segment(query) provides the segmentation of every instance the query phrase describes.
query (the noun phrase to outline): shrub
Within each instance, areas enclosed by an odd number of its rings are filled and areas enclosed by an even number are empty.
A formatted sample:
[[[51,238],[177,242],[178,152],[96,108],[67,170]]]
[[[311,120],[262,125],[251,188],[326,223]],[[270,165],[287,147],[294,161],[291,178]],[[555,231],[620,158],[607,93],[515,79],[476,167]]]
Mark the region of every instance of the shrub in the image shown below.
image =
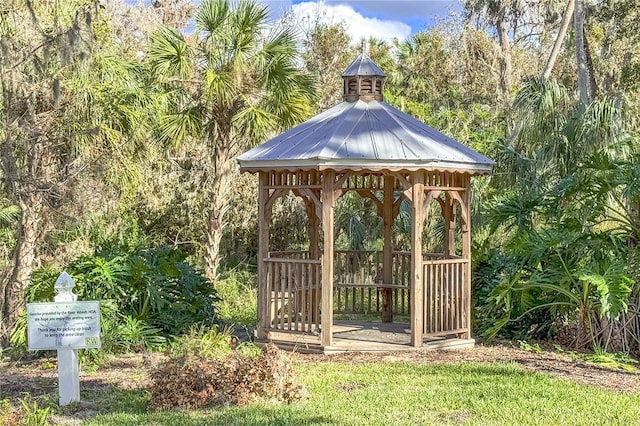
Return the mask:
[[[168,337],[185,333],[195,324],[212,325],[216,319],[216,304],[218,300],[214,286],[186,260],[186,253],[174,248],[147,248],[122,246],[105,248],[90,256],[83,256],[70,263],[65,269],[73,277],[76,284],[74,291],[80,300],[100,300],[101,310],[102,347],[99,354],[95,351],[85,352],[88,359],[95,361],[101,355],[163,348]],[[50,267],[35,271],[26,293],[27,302],[52,302],[54,295],[54,284],[61,271]],[[18,356],[26,350],[26,316],[22,315],[11,335],[12,355]]]
[[[205,358],[192,355],[170,358],[159,366],[152,374],[151,398],[150,407],[155,409],[164,410],[176,407],[191,408],[230,404],[245,405],[259,398],[264,398],[287,402],[299,400],[306,397],[306,391],[303,386],[294,382],[292,378],[290,359],[273,345],[268,345],[257,358],[244,355],[237,351],[234,351],[222,359]]]
[[[193,323],[213,323],[216,317],[215,303],[219,300],[212,284],[190,264],[186,260],[186,253],[174,248],[163,247],[161,248],[144,248],[129,252],[117,248],[103,250],[95,255],[82,257],[73,262],[67,269],[78,285],[79,298],[85,300],[114,300],[120,308],[120,314],[144,321],[150,326],[158,328],[168,335],[176,335],[187,331]]]

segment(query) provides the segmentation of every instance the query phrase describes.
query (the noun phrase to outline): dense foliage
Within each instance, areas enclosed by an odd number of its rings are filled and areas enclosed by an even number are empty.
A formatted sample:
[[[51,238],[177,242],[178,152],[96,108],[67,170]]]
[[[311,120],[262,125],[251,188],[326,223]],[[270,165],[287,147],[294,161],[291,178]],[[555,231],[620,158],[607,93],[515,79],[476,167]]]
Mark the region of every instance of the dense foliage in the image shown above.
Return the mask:
[[[71,262],[63,269],[73,277],[76,286],[73,290],[80,300],[99,300],[101,308],[102,353],[117,353],[158,349],[163,347],[176,336],[189,333],[195,326],[208,327],[215,326],[217,319],[216,304],[219,300],[211,283],[186,260],[186,254],[178,249],[166,247],[159,248],[112,246],[98,250],[95,254],[81,256]],[[62,270],[49,267],[35,271],[26,294],[26,302],[47,302],[52,300],[55,294],[53,285]],[[24,350],[26,343],[25,328],[26,324],[25,317],[21,317],[11,339],[15,356]]]
[[[0,179],[0,344],[5,347],[26,300],[49,300],[55,275],[64,268],[76,278],[80,297],[104,299],[105,325],[136,340],[185,333],[194,325],[216,320],[216,285],[228,297],[219,310],[230,322],[251,326],[256,242],[255,176],[239,176],[234,157],[242,151],[340,100],[340,74],[359,46],[366,45],[371,56],[388,73],[384,100],[498,161],[493,176],[473,181],[474,295],[477,302],[476,331],[488,338],[499,333],[518,338],[561,338],[580,347],[594,346],[638,352],[640,275],[639,62],[640,13],[634,0],[540,2],[464,1],[465,11],[399,42],[350,40],[344,22],[329,22],[321,15],[270,22],[268,10],[254,1],[207,0],[197,7],[183,0],[133,4],[120,0],[29,1],[7,0],[0,10]],[[350,195],[342,198],[336,212],[337,244],[340,248],[375,249],[380,247],[379,221],[372,200]],[[276,201],[273,212],[274,245],[281,250],[304,247],[308,239],[301,203],[293,197]],[[409,238],[409,205],[403,202],[396,223],[396,247],[402,250]],[[102,236],[129,232],[133,220],[145,244],[105,244]],[[434,249],[442,242],[441,219],[431,214],[425,244]],[[196,270],[206,271],[207,281]]]

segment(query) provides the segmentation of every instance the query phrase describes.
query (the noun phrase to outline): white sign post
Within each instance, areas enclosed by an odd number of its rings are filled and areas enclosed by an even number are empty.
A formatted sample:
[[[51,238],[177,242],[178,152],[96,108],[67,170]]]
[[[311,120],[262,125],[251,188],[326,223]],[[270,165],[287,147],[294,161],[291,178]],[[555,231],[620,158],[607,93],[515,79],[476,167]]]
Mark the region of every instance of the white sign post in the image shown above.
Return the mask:
[[[100,316],[99,303],[95,301],[89,301],[77,302],[77,296],[72,291],[75,284],[69,273],[63,272],[56,281],[55,288],[58,294],[54,298],[54,303],[27,303],[28,337],[29,350],[57,350],[58,360],[59,404],[63,406],[80,400],[79,383],[79,367],[77,349],[82,348],[100,348]]]

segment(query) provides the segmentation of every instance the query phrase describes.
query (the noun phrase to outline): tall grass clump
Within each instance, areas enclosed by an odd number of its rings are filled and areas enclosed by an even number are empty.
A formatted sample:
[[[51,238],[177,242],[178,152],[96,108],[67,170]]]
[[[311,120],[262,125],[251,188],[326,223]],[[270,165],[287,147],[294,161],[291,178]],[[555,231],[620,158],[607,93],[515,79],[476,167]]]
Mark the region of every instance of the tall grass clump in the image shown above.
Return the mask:
[[[220,299],[217,305],[219,314],[219,318],[229,324],[246,327],[251,327],[255,326],[257,317],[257,310],[256,275],[248,271],[229,271],[216,283],[217,294]]]

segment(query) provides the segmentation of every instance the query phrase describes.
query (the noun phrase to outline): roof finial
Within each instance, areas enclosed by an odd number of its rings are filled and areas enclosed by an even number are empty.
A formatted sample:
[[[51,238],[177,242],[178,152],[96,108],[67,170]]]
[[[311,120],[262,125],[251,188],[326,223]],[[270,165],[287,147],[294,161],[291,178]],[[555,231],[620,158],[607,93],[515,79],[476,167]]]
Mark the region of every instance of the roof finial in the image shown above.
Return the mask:
[[[366,56],[368,56],[368,44],[366,39],[364,38],[362,38],[361,43],[361,53],[365,55]]]

